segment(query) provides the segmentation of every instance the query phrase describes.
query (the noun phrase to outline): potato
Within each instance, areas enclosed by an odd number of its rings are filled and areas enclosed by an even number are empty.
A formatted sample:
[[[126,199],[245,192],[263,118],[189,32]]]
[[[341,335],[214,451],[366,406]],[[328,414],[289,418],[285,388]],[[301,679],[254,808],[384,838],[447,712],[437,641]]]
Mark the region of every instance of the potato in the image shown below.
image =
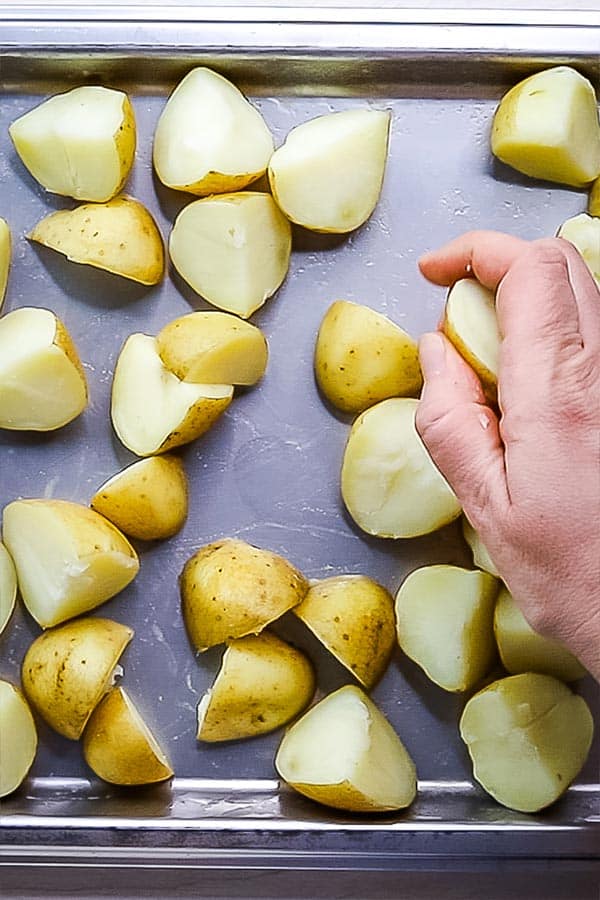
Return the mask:
[[[455,495],[430,458],[416,430],[414,422],[418,401],[405,398],[394,398],[383,401],[365,412],[354,423],[345,450],[341,474],[341,489],[344,502],[351,516],[359,527],[368,534],[393,538],[408,538],[432,532],[458,517],[461,510]]]
[[[462,529],[464,538],[472,552],[474,565],[478,568],[492,575],[497,578],[501,577],[496,567],[489,554],[489,552],[483,543],[479,534],[471,525],[467,518],[463,514],[462,521]]]
[[[276,150],[269,163],[268,172],[271,188],[276,202],[290,220],[306,228],[322,232],[345,233],[356,229],[368,219],[377,204],[381,191],[386,163],[391,112],[366,108],[355,108],[318,117],[297,126],[289,133],[283,146]]]
[[[600,176],[593,184],[591,188],[588,200],[588,210],[589,216],[600,217]]]
[[[482,690],[469,700],[460,719],[460,733],[472,759],[474,776],[484,789],[503,805],[521,812],[535,812],[548,806],[561,796],[582,768],[589,751],[593,734],[593,720],[584,700],[559,681],[546,675],[527,673],[500,679]]]
[[[388,665],[395,643],[395,625],[393,599],[387,590],[376,582],[364,575],[344,575],[332,577],[313,583],[303,601],[293,609],[294,614],[305,623],[321,642],[358,680],[365,688],[370,689],[380,678]]]
[[[496,111],[492,126],[491,143],[492,152],[501,160],[521,172],[534,177],[579,187],[585,186],[600,174],[600,129],[594,88],[588,80],[570,67],[560,66],[541,71],[518,83],[502,99]]]
[[[145,285],[154,285],[160,281],[164,272],[164,252],[162,239],[155,221],[147,209],[138,200],[122,195],[102,204],[84,204],[73,210],[59,210],[45,217],[35,226],[28,236],[32,240],[63,254],[72,262],[88,265],[123,277]]]
[[[308,583],[302,574],[286,560],[272,552],[254,547],[241,540],[224,539],[202,548],[187,561],[180,579],[183,617],[193,646],[201,652],[212,646],[234,639],[261,632],[265,627],[301,601],[308,591]]]
[[[17,152],[30,173],[47,191],[81,200],[103,202],[112,198],[122,189],[134,161],[136,142],[136,129],[134,112],[127,95],[120,91],[97,86],[83,86],[50,98],[9,125],[9,132]]]
[[[251,635],[229,642],[224,655],[220,671],[213,685],[202,698],[198,706],[198,741],[215,742],[254,737],[274,730],[294,718],[310,703],[315,691],[315,675],[311,663],[301,652],[270,633],[264,631],[258,635]]]
[[[240,190],[264,174],[273,151],[273,140],[269,130],[259,111],[251,105],[230,81],[207,68],[199,67],[189,72],[173,91],[162,112],[155,131],[153,154],[154,167],[159,178],[168,187],[202,196]]]
[[[55,731],[73,740],[79,739],[90,716],[103,695],[111,686],[119,658],[133,636],[133,631],[128,627],[108,619],[85,617],[54,628],[40,635],[29,647],[22,664],[22,678],[23,688],[29,701],[42,717]]]
[[[280,776],[298,792],[327,806],[354,812],[394,811],[409,806],[415,798],[417,787],[415,766],[404,746],[388,721],[369,698],[357,687],[347,685],[320,701],[286,732],[276,756],[275,765]]]
[[[195,201],[184,208],[176,219],[169,241],[170,257],[179,274],[199,295],[218,308],[248,319],[281,285],[288,271],[291,251],[291,227],[269,194],[248,191],[235,194],[224,194]]]
[[[597,283],[600,287],[600,219],[587,214],[583,213],[566,220],[560,227],[558,235],[573,244],[583,258]]]
[[[534,672],[553,676],[564,681],[572,681],[583,677],[587,672],[572,653],[559,642],[543,636],[535,631],[528,623],[506,587],[502,587],[497,598],[494,616],[494,632],[503,667],[511,674]]]
[[[25,779],[34,761],[37,750],[37,732],[34,720],[26,701],[19,690],[7,681],[0,680],[0,798],[4,797],[16,790]]]
[[[191,441],[207,431],[227,408],[233,396],[233,385],[193,384],[181,381],[163,365],[159,355],[156,338],[141,334],[133,334],[126,341],[120,353],[115,370],[112,389],[111,413],[114,430],[123,444],[135,454],[142,457],[164,452]]]
[[[396,597],[397,636],[401,649],[422,668],[431,680],[445,690],[454,692],[470,690],[490,671],[497,657],[493,631],[494,606],[499,584],[489,573],[468,570],[450,565],[433,565],[420,568],[412,572],[401,585]]]
[[[486,396],[492,403],[497,401],[497,382],[501,339],[496,315],[494,294],[473,279],[465,278],[455,283],[449,292],[446,303],[442,328],[446,336],[479,377]]]
[[[2,307],[6,291],[11,259],[11,240],[10,231],[7,223],[4,219],[0,217],[0,310]]]
[[[139,569],[139,561],[136,553],[124,536],[104,517],[82,505],[62,500],[16,500],[6,506],[3,513],[3,538],[15,564],[20,592],[27,609],[43,629],[91,610],[123,590],[135,577]]]
[[[50,310],[22,307],[0,318],[0,427],[12,430],[52,431],[74,420],[87,407],[88,397],[86,377],[73,341],[62,322]]]
[[[16,600],[17,588],[17,581],[15,568],[11,557],[4,544],[0,541],[0,635],[4,631],[13,612]]]
[[[176,456],[164,455],[159,457],[150,457],[136,462],[119,472],[102,485],[92,498],[90,505],[92,509],[106,517],[123,532],[131,537],[143,540],[157,540],[171,537],[183,527],[188,513],[188,483],[183,463]]]
[[[266,369],[268,357],[267,341],[259,328],[230,314],[214,311],[196,311],[176,319],[166,325],[157,336],[157,348],[164,365],[181,380],[196,383],[213,383],[252,386],[261,379]]]
[[[415,396],[419,394],[423,384],[419,362],[417,345],[407,333],[386,317],[367,307],[339,299],[330,306],[321,323],[316,342],[314,364],[316,379],[320,389],[332,405],[344,412],[359,413],[380,401],[395,396]]]

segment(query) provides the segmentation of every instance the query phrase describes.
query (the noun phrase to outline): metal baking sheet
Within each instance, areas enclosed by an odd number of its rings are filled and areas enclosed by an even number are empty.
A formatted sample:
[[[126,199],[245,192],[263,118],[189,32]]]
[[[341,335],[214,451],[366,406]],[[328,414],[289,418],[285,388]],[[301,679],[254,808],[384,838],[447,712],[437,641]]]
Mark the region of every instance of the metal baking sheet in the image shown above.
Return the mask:
[[[111,432],[109,413],[111,378],[121,344],[132,331],[155,333],[165,322],[203,304],[172,270],[158,287],[146,288],[68,261],[27,241],[24,234],[43,216],[72,202],[46,193],[29,175],[11,147],[6,126],[48,94],[79,83],[101,83],[131,91],[140,135],[135,167],[125,190],[148,205],[166,237],[174,217],[191,198],[164,188],[151,172],[151,141],[155,123],[171,87],[192,65],[207,64],[230,76],[255,99],[279,144],[292,127],[316,115],[360,104],[393,110],[389,158],[383,194],[370,222],[348,237],[315,235],[296,229],[290,273],[281,290],[252,319],[268,336],[271,356],[267,376],[258,388],[242,392],[210,433],[182,450],[191,483],[191,511],[184,530],[169,542],[140,546],[142,569],[134,584],[96,612],[132,625],[136,636],[123,656],[124,683],[167,749],[177,774],[172,784],[145,790],[118,790],[96,780],[82,762],[80,748],[39,723],[40,751],[30,777],[18,792],[1,802],[0,860],[5,864],[29,862],[120,864],[387,868],[485,865],[499,857],[596,857],[600,838],[599,744],[596,740],[585,769],[561,801],[541,815],[526,816],[500,807],[474,784],[456,726],[464,700],[432,685],[418,668],[398,652],[372,696],[394,724],[417,764],[421,791],[412,809],[398,815],[352,817],[312,804],[278,784],[272,760],[282,734],[206,748],[195,741],[195,706],[219,668],[220,650],[194,657],[180,615],[177,577],[185,561],[199,546],[227,534],[282,553],[313,578],[349,572],[366,572],[394,591],[409,571],[427,562],[469,564],[457,524],[424,538],[394,542],[369,538],[352,525],[339,500],[339,468],[350,420],[325,407],[311,374],[315,333],[326,308],[338,297],[365,303],[387,314],[415,336],[438,322],[444,293],[420,279],[415,262],[420,253],[469,228],[492,227],[530,238],[552,235],[564,219],[585,209],[586,194],[522,177],[491,159],[488,139],[491,116],[504,87],[544,64],[572,61],[599,85],[600,29],[592,18],[569,13],[569,22],[531,19],[512,29],[493,19],[451,11],[442,23],[420,11],[379,15],[359,11],[286,14],[273,22],[273,11],[170,11],[166,14],[125,7],[109,13],[82,8],[75,13],[5,7],[0,24],[0,214],[8,218],[14,237],[13,267],[4,311],[27,305],[49,307],[64,320],[81,352],[91,388],[90,409],[65,429],[46,435],[0,433],[0,505],[18,496],[61,497],[86,503],[100,483],[133,459]],[[289,614],[275,629],[308,651],[317,666],[320,693],[330,692],[349,678]],[[39,630],[20,607],[0,642],[0,676],[17,679],[23,652]],[[588,678],[580,689],[598,714],[599,690]]]

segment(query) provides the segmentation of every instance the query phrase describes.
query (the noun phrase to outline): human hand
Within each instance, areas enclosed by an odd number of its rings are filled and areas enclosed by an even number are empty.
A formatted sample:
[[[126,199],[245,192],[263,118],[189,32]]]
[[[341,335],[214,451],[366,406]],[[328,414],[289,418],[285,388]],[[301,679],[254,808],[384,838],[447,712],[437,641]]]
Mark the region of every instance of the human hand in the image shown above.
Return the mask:
[[[471,273],[485,286],[495,291],[498,321],[502,337],[498,391],[500,417],[488,406],[477,376],[441,333],[423,335],[420,352],[425,384],[417,415],[417,428],[432,457],[456,493],[471,524],[477,529],[497,568],[533,628],[566,644],[598,680],[600,676],[600,291],[575,247],[560,238],[528,242],[495,232],[470,232],[420,259],[421,272],[435,284],[449,285]]]

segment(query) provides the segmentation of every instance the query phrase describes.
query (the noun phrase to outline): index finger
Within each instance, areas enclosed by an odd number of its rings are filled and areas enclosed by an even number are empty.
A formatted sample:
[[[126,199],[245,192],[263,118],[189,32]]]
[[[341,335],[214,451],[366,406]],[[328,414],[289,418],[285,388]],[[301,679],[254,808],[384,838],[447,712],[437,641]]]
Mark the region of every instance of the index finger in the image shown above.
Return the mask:
[[[420,258],[418,264],[423,275],[430,281],[436,284],[446,286],[472,274],[479,282],[489,289],[494,291],[515,260],[528,248],[530,242],[499,232],[485,230],[468,232],[446,244],[437,250],[426,254]]]

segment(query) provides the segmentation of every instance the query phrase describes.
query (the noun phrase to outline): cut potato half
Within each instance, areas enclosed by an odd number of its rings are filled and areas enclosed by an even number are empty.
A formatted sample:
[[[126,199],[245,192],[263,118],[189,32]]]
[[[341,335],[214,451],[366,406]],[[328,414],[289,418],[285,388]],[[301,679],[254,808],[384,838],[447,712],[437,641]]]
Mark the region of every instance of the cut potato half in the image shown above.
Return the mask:
[[[17,581],[16,572],[13,561],[4,544],[0,541],[0,635],[4,631],[9,621],[15,606],[17,590]]]
[[[11,238],[9,226],[5,220],[0,217],[0,310],[2,307],[5,296],[11,260]]]
[[[458,351],[479,377],[486,395],[494,403],[497,398],[497,383],[501,339],[496,314],[494,294],[470,277],[455,283],[448,294],[442,327],[445,334]]]
[[[0,798],[7,796],[18,788],[25,779],[34,761],[37,750],[37,732],[34,720],[26,700],[18,689],[7,681],[0,679]]]
[[[558,236],[564,238],[574,245],[586,263],[598,285],[600,286],[600,218],[583,213],[566,220],[560,227]]]
[[[392,727],[372,701],[357,687],[345,686],[319,702],[288,730],[276,754],[275,765],[281,777],[294,789],[313,800],[334,808],[356,812],[394,811],[409,806],[415,798],[417,787],[415,766],[407,751]]]
[[[462,527],[463,535],[473,555],[473,562],[476,567],[492,575],[497,578],[501,577],[486,547],[483,543],[479,534],[471,525],[467,518],[463,514],[462,521]]]
[[[460,506],[452,490],[432,461],[415,428],[415,416],[418,400],[406,398],[384,400],[365,412],[354,423],[345,450],[341,474],[341,488],[343,499],[350,514],[358,526],[368,534],[392,538],[407,538],[429,533],[452,521],[460,515]]]
[[[595,217],[600,217],[600,177],[596,179],[591,188],[588,200],[588,215]]]

